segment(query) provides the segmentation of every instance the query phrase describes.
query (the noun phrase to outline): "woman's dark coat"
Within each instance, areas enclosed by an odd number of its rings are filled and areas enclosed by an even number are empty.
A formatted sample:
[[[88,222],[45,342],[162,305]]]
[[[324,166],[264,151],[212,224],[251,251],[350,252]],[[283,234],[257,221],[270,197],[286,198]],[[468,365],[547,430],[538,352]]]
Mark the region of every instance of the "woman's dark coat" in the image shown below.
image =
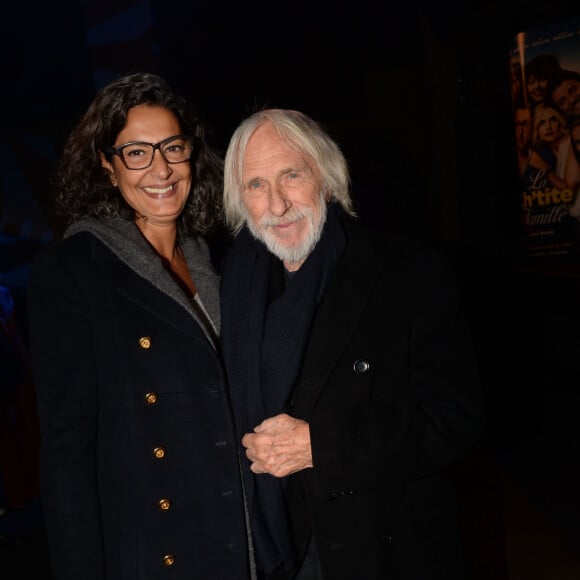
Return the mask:
[[[249,577],[244,509],[234,431],[220,358],[215,346],[216,329],[208,323],[198,304],[191,303],[168,274],[133,224],[114,219],[106,228],[93,220],[67,232],[70,236],[38,257],[30,275],[30,322],[32,354],[42,435],[41,462],[42,495],[55,580],[153,580],[169,578],[184,580],[243,580]],[[219,324],[218,279],[210,266],[205,242],[189,240],[183,248],[203,305],[217,328]]]

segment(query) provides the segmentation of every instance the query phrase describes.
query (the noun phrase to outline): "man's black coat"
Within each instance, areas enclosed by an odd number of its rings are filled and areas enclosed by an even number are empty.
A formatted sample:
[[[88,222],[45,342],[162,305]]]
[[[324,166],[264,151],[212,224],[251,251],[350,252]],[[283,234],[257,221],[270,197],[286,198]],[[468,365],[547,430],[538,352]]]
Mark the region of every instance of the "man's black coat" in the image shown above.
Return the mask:
[[[348,243],[329,281],[315,316],[288,413],[309,423],[314,467],[290,476],[291,508],[298,550],[304,549],[313,531],[325,579],[334,580],[404,580],[461,580],[461,547],[453,492],[442,473],[481,436],[484,421],[478,372],[454,274],[442,255],[411,239],[393,236],[369,236],[348,218],[343,221]],[[222,329],[229,329],[228,311],[244,309],[253,287],[241,288],[234,305],[222,302]],[[244,393],[232,393],[240,434],[253,430],[254,425],[245,424]],[[225,344],[226,364],[232,345]],[[227,267],[221,284],[229,284]]]

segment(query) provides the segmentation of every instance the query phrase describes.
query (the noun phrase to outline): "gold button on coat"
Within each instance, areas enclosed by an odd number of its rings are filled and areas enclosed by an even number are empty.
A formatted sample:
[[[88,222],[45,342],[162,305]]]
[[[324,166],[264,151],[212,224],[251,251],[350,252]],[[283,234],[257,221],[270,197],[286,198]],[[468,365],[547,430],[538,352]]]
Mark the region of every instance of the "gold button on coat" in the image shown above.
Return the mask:
[[[157,403],[158,397],[157,393],[152,392],[145,394],[145,397],[147,404],[152,405],[156,403]]]
[[[164,498],[164,499],[159,500],[159,506],[161,510],[166,511],[170,509],[171,505],[171,500],[169,499]]]
[[[164,447],[160,446],[159,447],[155,447],[153,451],[154,456],[158,459],[162,459],[165,455],[166,451]]]
[[[149,349],[151,346],[151,338],[149,337],[141,337],[139,340],[139,344],[141,348],[145,349]]]
[[[175,561],[175,556],[172,554],[167,554],[163,556],[163,564],[168,567],[174,565]]]

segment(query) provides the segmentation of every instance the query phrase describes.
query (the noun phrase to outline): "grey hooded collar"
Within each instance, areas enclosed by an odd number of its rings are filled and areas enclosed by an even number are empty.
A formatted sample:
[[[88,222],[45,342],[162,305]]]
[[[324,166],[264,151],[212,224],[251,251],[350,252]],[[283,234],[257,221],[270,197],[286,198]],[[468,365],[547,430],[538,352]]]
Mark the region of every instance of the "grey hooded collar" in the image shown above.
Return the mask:
[[[202,238],[186,238],[181,245],[190,272],[198,292],[194,299],[189,298],[166,270],[159,255],[153,250],[134,223],[120,218],[102,219],[88,218],[77,222],[68,227],[64,234],[65,238],[80,232],[89,232],[105,244],[122,261],[139,275],[178,303],[198,322],[213,346],[217,347],[220,322],[218,297],[219,289],[219,280],[210,263],[207,245]]]

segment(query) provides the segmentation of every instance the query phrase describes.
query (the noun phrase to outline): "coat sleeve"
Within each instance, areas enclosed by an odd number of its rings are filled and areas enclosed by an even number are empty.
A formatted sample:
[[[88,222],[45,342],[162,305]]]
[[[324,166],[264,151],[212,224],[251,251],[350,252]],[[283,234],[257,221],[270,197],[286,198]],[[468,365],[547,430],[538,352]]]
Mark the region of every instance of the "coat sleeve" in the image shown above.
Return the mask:
[[[310,425],[314,468],[304,475],[314,483],[314,489],[325,498],[341,489],[347,490],[409,483],[433,474],[460,457],[481,435],[484,423],[478,371],[454,273],[447,261],[437,254],[421,258],[410,257],[411,265],[382,273],[368,297],[347,343],[333,367],[315,405],[304,414]],[[354,369],[357,359],[369,362],[369,371],[361,374]]]
[[[46,250],[36,260],[31,269],[29,284],[29,327],[31,354],[41,433],[41,488],[53,573],[60,580],[104,580],[101,522],[97,490],[96,451],[98,410],[97,399],[97,380],[89,302],[79,281],[81,277],[73,275],[60,254]]]

